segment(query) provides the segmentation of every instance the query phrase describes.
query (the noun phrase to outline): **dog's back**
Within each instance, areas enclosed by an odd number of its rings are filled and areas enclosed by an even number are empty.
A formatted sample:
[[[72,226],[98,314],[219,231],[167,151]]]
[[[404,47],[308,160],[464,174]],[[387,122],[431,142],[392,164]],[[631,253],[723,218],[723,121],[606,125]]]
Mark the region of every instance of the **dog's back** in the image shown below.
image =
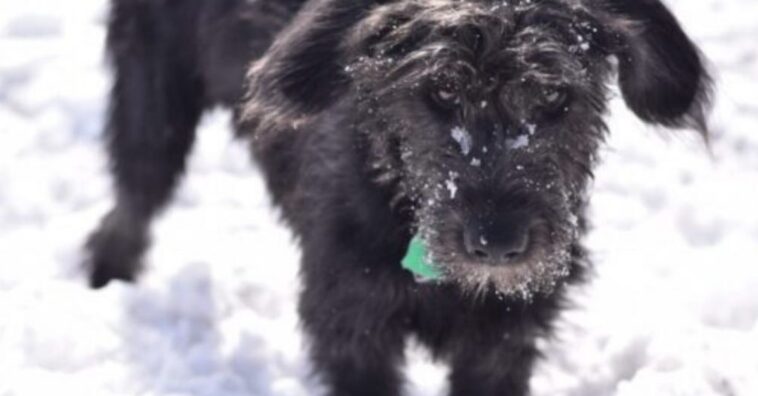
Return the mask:
[[[233,105],[241,96],[244,76],[248,64],[265,52],[278,32],[285,26],[306,0],[187,0],[180,1],[164,0],[113,0],[109,25],[108,47],[118,72],[127,63],[145,62],[154,65],[141,77],[153,84],[165,79],[194,78],[200,84],[207,104]]]

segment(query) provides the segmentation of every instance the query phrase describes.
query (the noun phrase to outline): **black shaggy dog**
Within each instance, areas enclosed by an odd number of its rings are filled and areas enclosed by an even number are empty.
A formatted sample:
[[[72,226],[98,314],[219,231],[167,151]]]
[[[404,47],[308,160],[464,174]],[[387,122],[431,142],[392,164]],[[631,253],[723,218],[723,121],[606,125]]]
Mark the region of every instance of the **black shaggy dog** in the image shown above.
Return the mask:
[[[150,219],[166,204],[181,172],[202,110],[217,104],[235,107],[239,135],[248,138],[274,198],[302,245],[304,286],[298,310],[311,343],[311,358],[330,395],[398,395],[401,391],[404,342],[412,334],[451,367],[450,394],[460,396],[525,395],[537,350],[534,340],[548,335],[565,298],[567,285],[580,281],[588,265],[580,240],[586,230],[587,186],[606,130],[603,120],[611,78],[616,76],[626,105],[645,122],[671,127],[693,127],[704,134],[709,82],[698,52],[671,14],[658,0],[288,0],[114,0],[108,42],[116,72],[108,134],[118,203],[88,242],[91,285],[99,288],[112,279],[134,280],[147,244]],[[423,243],[441,278],[421,283],[399,265],[413,237]]]

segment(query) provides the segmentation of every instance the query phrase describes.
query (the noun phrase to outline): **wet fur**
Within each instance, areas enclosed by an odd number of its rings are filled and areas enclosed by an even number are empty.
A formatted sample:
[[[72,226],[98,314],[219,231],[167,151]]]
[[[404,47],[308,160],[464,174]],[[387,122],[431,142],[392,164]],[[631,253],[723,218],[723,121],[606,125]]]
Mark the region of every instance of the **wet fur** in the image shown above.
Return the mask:
[[[108,133],[118,203],[88,242],[90,282],[99,288],[112,279],[134,280],[147,245],[150,220],[166,204],[181,172],[202,110],[217,104],[235,107],[239,135],[248,139],[273,197],[301,244],[303,289],[298,309],[310,343],[311,358],[330,395],[397,395],[401,393],[403,352],[407,337],[413,335],[450,366],[450,395],[526,395],[537,348],[534,341],[551,333],[551,324],[565,303],[567,285],[581,281],[589,265],[580,239],[586,231],[586,190],[606,129],[602,120],[616,58],[620,88],[629,108],[646,122],[672,127],[694,127],[704,133],[709,81],[697,51],[666,8],[656,0],[539,1],[502,7],[502,1],[403,0],[393,1],[325,0],[299,1],[189,0],[185,2],[114,0],[108,42],[116,73]],[[530,250],[518,267],[490,267],[463,257],[459,233],[468,221],[480,221],[499,232],[523,218],[537,218]],[[446,282],[420,284],[398,265],[413,234],[425,236],[432,254],[447,275]],[[549,86],[571,87],[571,107],[554,118],[538,118],[530,103]],[[464,98],[455,112],[444,113],[428,102],[428,89],[453,84]],[[457,124],[469,130],[474,143],[471,155],[463,155],[448,131]],[[460,191],[454,195],[444,188],[453,171]],[[531,136],[529,147],[514,148],[514,138]],[[487,91],[490,86],[504,87],[505,96]]]

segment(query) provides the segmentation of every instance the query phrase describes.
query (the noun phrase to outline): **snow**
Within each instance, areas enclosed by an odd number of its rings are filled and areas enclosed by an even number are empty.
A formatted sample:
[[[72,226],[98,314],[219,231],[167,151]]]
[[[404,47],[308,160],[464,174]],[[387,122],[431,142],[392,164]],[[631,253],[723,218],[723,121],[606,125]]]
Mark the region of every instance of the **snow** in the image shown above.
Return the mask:
[[[525,123],[525,125],[524,125],[527,130],[528,135],[534,135],[535,131],[536,132],[537,125],[533,123]]]
[[[506,144],[509,149],[515,150],[525,148],[529,146],[530,141],[529,136],[525,135],[520,135],[512,139],[507,139]]]
[[[451,134],[452,138],[457,142],[460,148],[462,154],[465,156],[469,154],[472,148],[472,138],[470,134],[464,127],[457,126],[451,129]]]
[[[445,181],[445,185],[449,193],[450,197],[450,199],[454,199],[457,193],[457,185],[456,185],[454,180],[450,179],[449,179]]]
[[[157,223],[147,271],[140,286],[114,284],[102,291],[88,291],[78,269],[81,241],[113,202],[98,139],[109,81],[102,57],[106,1],[0,0],[0,355],[0,395],[80,394],[87,395],[278,395],[316,395],[295,314],[298,251],[269,204],[260,176],[249,163],[244,145],[231,139],[227,112],[214,112],[205,118],[188,176],[169,211]],[[714,134],[710,156],[693,134],[650,130],[633,117],[616,97],[609,122],[612,132],[595,183],[591,209],[593,228],[588,241],[597,268],[592,284],[575,291],[575,307],[561,320],[557,339],[543,342],[546,355],[533,381],[536,396],[758,395],[758,122],[758,21],[758,2],[747,0],[671,0],[670,4],[718,71],[719,91],[712,123]],[[416,345],[409,347],[409,395],[439,396],[447,369],[428,360],[428,354]]]
[[[450,199],[454,199],[457,195],[458,187],[456,183],[456,179],[460,176],[455,172],[450,171],[448,177],[445,181],[445,188],[447,189],[449,193]]]

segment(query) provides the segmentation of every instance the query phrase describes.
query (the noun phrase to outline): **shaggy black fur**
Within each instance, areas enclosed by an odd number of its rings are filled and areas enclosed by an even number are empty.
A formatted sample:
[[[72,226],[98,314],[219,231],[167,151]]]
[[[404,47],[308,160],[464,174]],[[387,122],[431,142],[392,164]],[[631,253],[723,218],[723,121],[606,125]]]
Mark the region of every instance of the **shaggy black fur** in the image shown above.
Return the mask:
[[[698,52],[671,14],[658,0],[394,0],[245,1],[241,0],[114,0],[108,43],[117,70],[108,134],[118,203],[89,241],[91,285],[99,288],[112,279],[133,280],[146,247],[150,219],[165,205],[183,168],[201,112],[213,104],[236,105],[239,135],[249,138],[273,197],[301,243],[303,288],[299,308],[315,368],[332,395],[400,395],[403,352],[408,335],[416,336],[438,358],[450,363],[451,395],[527,395],[532,364],[538,355],[535,339],[550,335],[551,324],[565,300],[566,285],[580,281],[588,265],[580,241],[585,231],[586,188],[606,129],[602,119],[608,97],[607,86],[616,69],[625,103],[644,121],[671,127],[694,127],[705,135],[704,114],[708,103],[709,81]],[[423,239],[444,276],[439,282],[420,283],[399,264],[414,234]],[[245,82],[242,75],[256,57]]]

